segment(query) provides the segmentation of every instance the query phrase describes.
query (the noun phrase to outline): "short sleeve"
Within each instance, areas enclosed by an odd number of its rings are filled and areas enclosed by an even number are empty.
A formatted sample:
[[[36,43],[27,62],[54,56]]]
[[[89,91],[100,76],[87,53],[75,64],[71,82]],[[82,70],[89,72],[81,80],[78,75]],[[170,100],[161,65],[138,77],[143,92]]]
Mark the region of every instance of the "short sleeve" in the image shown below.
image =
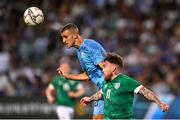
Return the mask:
[[[53,84],[49,84],[48,88],[49,86],[49,90],[50,88],[51,90],[55,89]]]
[[[135,88],[140,88],[141,84],[137,81],[136,80],[131,78],[127,78],[125,81],[126,90],[129,92],[138,92],[139,90]]]
[[[76,87],[78,89],[84,88],[82,87],[84,86],[80,83],[78,83]]]

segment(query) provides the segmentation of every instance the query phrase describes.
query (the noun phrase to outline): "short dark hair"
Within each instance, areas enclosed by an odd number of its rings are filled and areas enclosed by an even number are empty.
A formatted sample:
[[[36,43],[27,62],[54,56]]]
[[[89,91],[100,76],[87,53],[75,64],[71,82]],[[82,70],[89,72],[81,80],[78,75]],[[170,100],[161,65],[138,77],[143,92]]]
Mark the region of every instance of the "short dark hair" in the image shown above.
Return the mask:
[[[123,60],[121,56],[115,53],[108,52],[106,55],[106,59],[105,57],[104,61],[108,61],[109,62],[117,65],[121,68],[123,68]]]
[[[78,28],[75,24],[71,23],[67,23],[69,24],[64,25],[60,32],[62,33],[63,32],[66,30],[72,29],[70,30],[76,30],[79,34],[79,29]]]

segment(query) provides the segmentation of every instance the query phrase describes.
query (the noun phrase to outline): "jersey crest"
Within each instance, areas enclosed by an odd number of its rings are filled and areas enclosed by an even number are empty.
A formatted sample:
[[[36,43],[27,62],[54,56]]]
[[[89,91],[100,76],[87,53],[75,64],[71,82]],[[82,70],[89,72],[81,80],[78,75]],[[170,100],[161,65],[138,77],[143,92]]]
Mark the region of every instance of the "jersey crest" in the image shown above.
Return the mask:
[[[104,84],[103,88],[104,86],[104,90],[105,88],[106,90],[107,84]]]
[[[85,57],[85,53],[83,52],[81,52],[82,57]]]
[[[115,83],[114,86],[115,89],[118,89],[120,87],[120,83]]]

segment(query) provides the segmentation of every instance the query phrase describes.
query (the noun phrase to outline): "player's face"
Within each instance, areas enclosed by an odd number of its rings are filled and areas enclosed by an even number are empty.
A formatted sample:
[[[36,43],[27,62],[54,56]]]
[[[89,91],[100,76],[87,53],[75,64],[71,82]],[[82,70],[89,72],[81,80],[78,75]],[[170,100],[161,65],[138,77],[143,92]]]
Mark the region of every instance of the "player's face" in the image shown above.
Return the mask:
[[[60,68],[62,68],[63,72],[67,74],[71,73],[70,72],[70,66],[66,63],[62,63],[61,65],[60,63]]]
[[[103,62],[100,64],[100,66],[104,74],[104,77],[106,81],[112,80],[111,79],[112,73],[111,68],[111,64],[107,61]]]
[[[63,40],[63,42],[66,46],[68,48],[73,47],[75,42],[74,36],[72,32],[69,30],[65,30],[65,31],[61,33],[61,36]]]

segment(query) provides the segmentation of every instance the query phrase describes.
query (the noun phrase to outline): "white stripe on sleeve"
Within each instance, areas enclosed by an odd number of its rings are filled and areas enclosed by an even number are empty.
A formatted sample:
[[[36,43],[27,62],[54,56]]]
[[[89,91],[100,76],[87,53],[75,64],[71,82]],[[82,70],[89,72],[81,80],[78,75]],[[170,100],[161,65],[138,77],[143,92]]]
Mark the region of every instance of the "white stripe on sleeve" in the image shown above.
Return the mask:
[[[141,88],[143,86],[141,85],[137,87],[134,91],[134,93],[136,93],[137,94]]]
[[[49,86],[49,89],[53,90],[51,89],[55,89],[53,85],[54,84],[49,84],[48,88]]]

